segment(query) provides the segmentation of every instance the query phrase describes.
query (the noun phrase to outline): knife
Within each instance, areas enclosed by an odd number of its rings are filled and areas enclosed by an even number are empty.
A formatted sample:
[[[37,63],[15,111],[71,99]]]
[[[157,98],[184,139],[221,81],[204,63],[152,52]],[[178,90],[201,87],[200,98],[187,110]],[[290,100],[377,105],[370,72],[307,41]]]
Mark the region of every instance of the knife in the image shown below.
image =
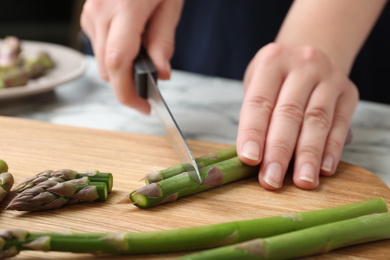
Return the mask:
[[[138,56],[134,62],[134,77],[136,85],[137,93],[141,98],[147,99],[150,104],[152,109],[158,117],[163,128],[180,161],[180,162],[193,180],[200,184],[202,181],[196,162],[187,142],[161,94],[157,85],[157,71],[153,63],[144,48],[142,46]]]

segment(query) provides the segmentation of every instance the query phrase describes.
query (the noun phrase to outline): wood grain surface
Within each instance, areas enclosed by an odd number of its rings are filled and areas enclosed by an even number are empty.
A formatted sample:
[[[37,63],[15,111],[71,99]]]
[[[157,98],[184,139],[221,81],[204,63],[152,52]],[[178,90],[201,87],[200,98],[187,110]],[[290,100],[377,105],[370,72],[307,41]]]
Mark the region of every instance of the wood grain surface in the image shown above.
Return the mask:
[[[255,177],[236,182],[170,203],[146,210],[140,209],[130,204],[115,204],[132,190],[142,187],[144,183],[139,181],[144,175],[152,171],[169,167],[179,163],[167,139],[163,137],[62,126],[23,119],[0,117],[0,158],[8,163],[10,172],[14,175],[16,184],[44,170],[68,168],[79,171],[90,169],[112,172],[114,176],[114,189],[107,202],[87,203],[72,205],[55,210],[40,212],[21,212],[4,210],[5,206],[10,200],[12,196],[7,197],[0,205],[0,229],[11,228],[24,228],[31,231],[118,232],[131,232],[163,230],[274,216],[297,211],[309,211],[351,203],[378,197],[384,198],[389,206],[390,200],[390,190],[380,179],[373,174],[356,166],[341,162],[335,177],[320,177],[321,185],[317,190],[308,191],[299,189],[294,186],[289,175],[286,180],[282,189],[276,192],[267,191],[261,187]],[[337,250],[328,254],[304,259],[390,259],[390,240],[386,240]],[[87,254],[58,253],[54,252],[47,253],[23,251],[15,259],[141,259],[170,259],[183,254],[173,254],[130,256],[95,256]],[[230,147],[224,144],[188,140],[195,157]]]

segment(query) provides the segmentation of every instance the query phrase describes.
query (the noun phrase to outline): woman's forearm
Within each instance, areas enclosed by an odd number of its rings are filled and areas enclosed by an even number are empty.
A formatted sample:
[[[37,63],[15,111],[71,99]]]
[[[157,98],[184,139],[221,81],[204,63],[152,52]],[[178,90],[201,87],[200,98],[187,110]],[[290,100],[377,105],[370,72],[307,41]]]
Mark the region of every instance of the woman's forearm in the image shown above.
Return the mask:
[[[293,4],[276,38],[276,42],[288,44],[310,45],[318,48],[327,54],[335,60],[349,73],[356,57],[366,39],[381,13],[387,1],[388,0],[296,0]]]

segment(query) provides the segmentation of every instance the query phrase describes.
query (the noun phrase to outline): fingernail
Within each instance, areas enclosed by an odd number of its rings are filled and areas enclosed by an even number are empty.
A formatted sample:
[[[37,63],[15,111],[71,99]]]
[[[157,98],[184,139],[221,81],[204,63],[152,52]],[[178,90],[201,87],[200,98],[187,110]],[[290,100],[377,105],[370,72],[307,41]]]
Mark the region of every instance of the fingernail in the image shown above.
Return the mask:
[[[328,156],[325,156],[324,160],[323,160],[321,168],[322,170],[327,172],[331,172],[333,168],[333,163],[334,161],[332,156],[330,155],[326,155]]]
[[[315,172],[314,167],[310,164],[307,163],[307,164],[302,165],[298,173],[299,179],[310,182],[314,183],[315,179]]]
[[[254,161],[258,161],[259,159],[259,146],[256,142],[252,141],[248,141],[243,145],[242,152],[243,156],[249,159]]]
[[[353,138],[353,135],[351,129],[349,129],[347,136],[345,140],[345,144],[344,142],[345,145],[351,143]]]
[[[279,187],[280,189],[281,185],[283,175],[283,171],[281,165],[278,163],[270,163],[267,167],[265,172],[264,175],[264,181],[271,186],[278,189]]]

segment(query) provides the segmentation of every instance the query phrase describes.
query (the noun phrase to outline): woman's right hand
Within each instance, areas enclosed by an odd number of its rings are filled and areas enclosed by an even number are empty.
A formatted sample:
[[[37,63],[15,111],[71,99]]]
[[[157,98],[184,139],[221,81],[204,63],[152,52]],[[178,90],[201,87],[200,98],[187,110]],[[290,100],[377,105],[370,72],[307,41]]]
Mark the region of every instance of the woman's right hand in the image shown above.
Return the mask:
[[[150,107],[147,101],[141,98],[136,94],[135,85],[133,78],[133,63],[139,52],[141,43],[143,43],[158,72],[160,79],[169,79],[171,69],[169,61],[174,52],[174,40],[176,27],[180,17],[183,4],[183,0],[134,0],[130,1],[126,0],[88,0],[84,5],[80,21],[82,29],[90,39],[98,65],[100,75],[102,79],[111,83],[117,98],[122,104],[126,105],[146,114],[150,113]]]

